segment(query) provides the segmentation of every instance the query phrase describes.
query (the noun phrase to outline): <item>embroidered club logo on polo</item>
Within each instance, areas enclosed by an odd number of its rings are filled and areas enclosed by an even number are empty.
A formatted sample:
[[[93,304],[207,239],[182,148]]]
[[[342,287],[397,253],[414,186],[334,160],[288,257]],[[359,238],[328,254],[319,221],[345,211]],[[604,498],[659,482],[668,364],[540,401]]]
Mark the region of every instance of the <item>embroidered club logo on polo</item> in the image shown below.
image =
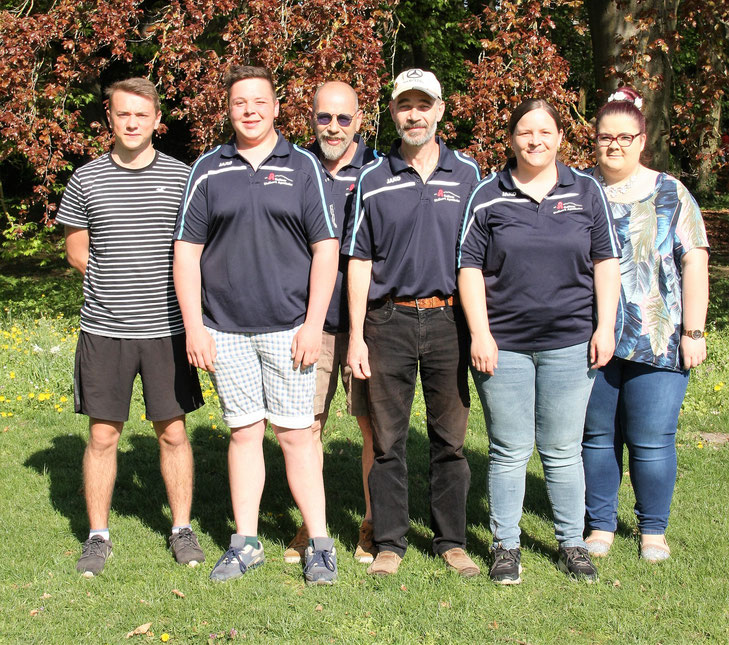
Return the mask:
[[[434,202],[447,201],[449,202],[460,203],[461,200],[459,195],[454,192],[441,189],[438,189],[434,196],[435,197]]]
[[[578,211],[583,210],[583,205],[573,202],[567,202],[559,201],[553,210],[553,214],[558,214],[567,211]]]
[[[293,180],[286,176],[286,175],[269,172],[265,181],[263,182],[265,186],[272,184],[280,185],[285,186],[293,186]]]

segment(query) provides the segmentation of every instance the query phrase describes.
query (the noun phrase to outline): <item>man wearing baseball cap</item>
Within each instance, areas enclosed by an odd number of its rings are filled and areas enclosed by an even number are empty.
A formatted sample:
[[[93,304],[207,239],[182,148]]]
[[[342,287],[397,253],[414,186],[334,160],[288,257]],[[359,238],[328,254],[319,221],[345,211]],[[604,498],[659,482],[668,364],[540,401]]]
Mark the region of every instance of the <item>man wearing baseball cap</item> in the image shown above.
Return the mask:
[[[478,166],[472,159],[447,148],[435,132],[445,110],[440,84],[433,73],[410,68],[396,78],[389,109],[400,138],[385,156],[364,167],[357,184],[355,210],[342,243],[342,252],[349,255],[348,292],[350,315],[350,337],[348,361],[356,378],[367,379],[375,458],[369,481],[377,556],[367,572],[376,575],[395,574],[407,548],[406,534],[409,528],[406,448],[411,409],[419,369],[427,413],[427,431],[430,444],[430,504],[434,554],[442,556],[448,566],[467,578],[481,571],[465,552],[466,500],[471,474],[463,450],[469,406],[468,376],[468,330],[454,294],[457,238],[468,196],[480,178]]]

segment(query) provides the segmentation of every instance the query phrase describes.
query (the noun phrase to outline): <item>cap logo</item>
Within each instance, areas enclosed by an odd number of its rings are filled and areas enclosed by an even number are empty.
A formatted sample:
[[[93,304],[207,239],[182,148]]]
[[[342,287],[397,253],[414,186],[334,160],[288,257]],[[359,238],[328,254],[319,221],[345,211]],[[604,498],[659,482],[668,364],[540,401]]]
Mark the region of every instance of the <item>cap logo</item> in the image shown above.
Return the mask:
[[[423,74],[422,70],[418,69],[410,69],[405,75],[409,78],[420,78],[424,75]]]

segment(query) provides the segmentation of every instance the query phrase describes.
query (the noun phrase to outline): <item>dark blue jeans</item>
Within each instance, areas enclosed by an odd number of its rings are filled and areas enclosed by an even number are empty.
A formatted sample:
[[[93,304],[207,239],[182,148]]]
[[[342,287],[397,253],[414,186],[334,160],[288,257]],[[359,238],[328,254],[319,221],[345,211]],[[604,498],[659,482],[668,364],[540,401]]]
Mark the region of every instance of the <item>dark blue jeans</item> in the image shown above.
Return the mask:
[[[640,534],[664,535],[667,526],[677,467],[675,440],[679,412],[687,389],[689,372],[676,372],[614,357],[597,375],[587,410],[583,443],[583,459],[586,483],[586,529],[615,532],[617,525],[618,490],[623,472],[623,446],[628,448],[630,477],[636,500],[635,508]]]
[[[427,431],[430,444],[430,479],[429,494],[434,553],[439,554],[453,547],[465,547],[466,517],[466,500],[470,482],[470,470],[463,451],[469,407],[469,394],[467,377],[468,353],[468,333],[461,308],[446,307],[423,310],[388,303],[368,312],[363,335],[368,346],[371,371],[368,387],[375,459],[368,479],[373,513],[374,540],[379,550],[388,550],[403,556],[407,547],[406,534],[409,527],[406,443],[410,425],[411,408],[419,369],[427,413]]]

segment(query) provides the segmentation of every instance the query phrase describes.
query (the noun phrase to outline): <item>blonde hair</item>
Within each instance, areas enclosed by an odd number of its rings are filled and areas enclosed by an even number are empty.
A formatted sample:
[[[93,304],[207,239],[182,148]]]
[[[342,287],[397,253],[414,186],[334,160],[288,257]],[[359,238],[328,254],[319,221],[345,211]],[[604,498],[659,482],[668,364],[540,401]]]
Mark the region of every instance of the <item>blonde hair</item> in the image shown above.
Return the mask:
[[[114,92],[121,91],[144,97],[152,101],[156,112],[160,112],[160,101],[158,93],[154,84],[147,79],[139,77],[134,77],[128,79],[117,81],[106,88],[105,95],[109,100],[110,104]]]

